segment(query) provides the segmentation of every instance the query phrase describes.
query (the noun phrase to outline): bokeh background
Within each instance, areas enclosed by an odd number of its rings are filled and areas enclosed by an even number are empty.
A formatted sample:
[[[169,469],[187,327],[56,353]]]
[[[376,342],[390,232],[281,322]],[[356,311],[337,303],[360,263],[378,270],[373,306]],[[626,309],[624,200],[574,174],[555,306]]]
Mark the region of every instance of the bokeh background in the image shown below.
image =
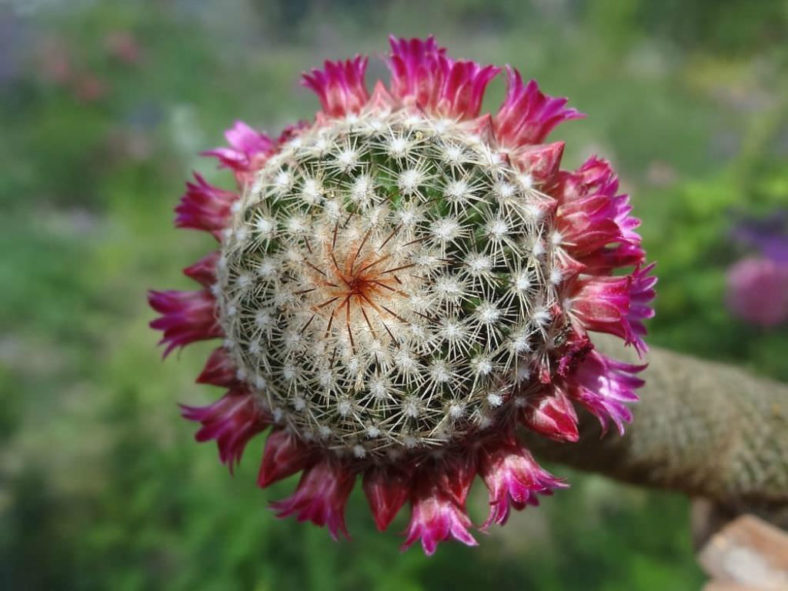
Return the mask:
[[[566,166],[576,166],[594,152],[612,159],[634,201],[650,257],[658,261],[659,292],[651,342],[788,381],[788,332],[785,326],[757,327],[736,318],[725,306],[726,269],[749,251],[730,237],[742,219],[770,217],[788,206],[788,5],[783,1],[719,0],[436,0],[426,1],[304,0],[0,0],[0,589],[383,589],[695,590],[704,579],[692,555],[686,498],[641,490],[552,466],[573,485],[482,538],[476,550],[445,543],[430,560],[417,549],[399,553],[405,511],[386,535],[376,534],[361,493],[355,490],[347,513],[353,541],[335,544],[321,528],[273,519],[266,503],[286,495],[293,481],[262,492],[254,484],[262,439],[253,441],[234,479],[219,465],[213,445],[195,445],[194,426],[180,419],[176,402],[205,403],[219,393],[192,383],[211,345],[196,346],[162,363],[144,297],[147,288],[187,288],[179,270],[212,247],[209,236],[172,228],[172,211],[193,168],[220,184],[231,180],[195,154],[223,142],[222,132],[237,117],[272,133],[316,110],[317,100],[298,84],[299,73],[329,58],[385,53],[389,31],[405,37],[435,33],[455,56],[515,65],[551,94],[567,96],[589,118],[566,124],[552,137],[567,140]],[[484,491],[474,490],[470,511],[478,522],[486,512]],[[494,82],[488,106],[495,107],[505,90],[501,80]],[[379,61],[371,66],[369,78],[385,74]]]

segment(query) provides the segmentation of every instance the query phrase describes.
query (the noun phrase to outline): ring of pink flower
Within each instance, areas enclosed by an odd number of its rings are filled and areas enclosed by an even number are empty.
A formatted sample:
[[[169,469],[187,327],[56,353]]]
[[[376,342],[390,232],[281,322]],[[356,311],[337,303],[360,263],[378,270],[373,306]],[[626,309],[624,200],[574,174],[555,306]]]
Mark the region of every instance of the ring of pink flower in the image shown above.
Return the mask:
[[[378,528],[384,531],[407,501],[412,506],[405,547],[418,540],[429,555],[440,541],[452,538],[473,546],[465,503],[474,476],[479,475],[489,491],[490,513],[482,528],[506,522],[511,508],[521,509],[565,484],[541,468],[514,433],[519,425],[561,442],[578,440],[576,402],[597,416],[604,427],[610,419],[621,432],[631,417],[627,404],[636,400],[635,389],[643,383],[636,375],[643,367],[615,361],[595,350],[587,332],[615,334],[642,354],[646,351],[644,320],[653,316],[654,278],[643,251],[628,196],[618,192],[618,179],[608,162],[593,156],[575,171],[559,170],[564,142],[544,143],[547,136],[560,122],[582,117],[562,99],[544,95],[533,80],[525,84],[516,68],[506,67],[508,88],[502,105],[495,114],[478,115],[486,87],[501,69],[452,58],[432,39],[392,39],[388,65],[392,75],[388,86],[378,81],[370,95],[365,84],[366,57],[325,63],[323,68],[304,75],[304,84],[317,94],[321,104],[315,125],[375,107],[415,109],[426,115],[470,122],[518,171],[531,176],[534,186],[554,200],[555,223],[566,256],[562,296],[573,333],[552,364],[539,374],[540,393],[502,419],[496,429],[442,454],[410,458],[408,462],[371,464],[331,454],[283,429],[247,387],[223,347],[214,350],[197,382],[227,388],[226,395],[207,407],[182,407],[185,418],[201,423],[195,439],[217,441],[221,461],[233,469],[251,438],[269,429],[258,479],[261,488],[301,471],[302,475],[294,495],[271,505],[280,517],[291,515],[327,527],[334,538],[345,533],[344,507],[358,475]],[[196,173],[176,210],[175,226],[207,231],[220,241],[239,195],[281,145],[310,124],[291,125],[275,140],[239,121],[225,134],[229,146],[204,152],[234,173],[239,191],[219,190]],[[183,271],[202,287],[195,291],[151,291],[148,301],[160,315],[150,326],[163,332],[165,354],[196,341],[223,338],[212,289],[216,281],[217,250]]]

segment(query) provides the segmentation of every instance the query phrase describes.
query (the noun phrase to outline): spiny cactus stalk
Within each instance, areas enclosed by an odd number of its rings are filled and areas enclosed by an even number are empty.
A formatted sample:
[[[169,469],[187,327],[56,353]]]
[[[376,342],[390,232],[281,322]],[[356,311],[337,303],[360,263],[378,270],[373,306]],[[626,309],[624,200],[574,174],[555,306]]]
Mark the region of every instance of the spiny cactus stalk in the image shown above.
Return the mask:
[[[481,139],[450,120],[432,120],[400,111],[386,114],[370,113],[311,130],[289,141],[264,165],[251,189],[240,199],[219,265],[217,299],[230,356],[276,416],[302,437],[360,458],[416,448],[443,446],[491,423],[518,383],[527,384],[534,362],[550,358],[550,349],[566,338],[567,326],[552,314],[562,276],[556,261],[560,251],[545,219],[549,203],[532,186],[532,180],[501,160]]]
[[[208,231],[221,242],[220,250],[184,270],[204,288],[195,292],[151,292],[151,305],[163,315],[151,324],[163,332],[168,351],[200,339],[223,338],[197,381],[229,388],[225,397],[205,408],[184,407],[184,416],[202,424],[197,440],[217,440],[222,461],[234,467],[249,439],[271,427],[257,480],[262,487],[301,470],[303,476],[293,497],[272,504],[279,516],[293,515],[345,534],[344,505],[359,475],[379,529],[385,529],[407,500],[413,508],[405,546],[420,539],[427,554],[448,537],[475,545],[464,503],[472,481],[479,474],[490,491],[490,515],[482,527],[505,522],[511,507],[521,509],[564,484],[540,468],[514,434],[519,424],[552,439],[573,442],[578,437],[575,401],[623,430],[641,367],[618,362],[596,352],[587,331],[608,332],[644,352],[642,319],[649,317],[653,286],[627,196],[617,194],[617,178],[605,161],[593,157],[575,172],[559,171],[563,143],[541,144],[554,125],[580,116],[561,99],[548,98],[509,67],[507,99],[495,115],[478,116],[484,89],[500,69],[452,59],[432,40],[392,40],[390,88],[379,82],[370,96],[364,83],[365,58],[330,63],[304,76],[305,84],[317,92],[323,106],[313,122],[290,127],[275,141],[239,122],[226,134],[231,147],[207,152],[235,172],[239,192],[220,190],[197,175],[177,209],[176,225]]]

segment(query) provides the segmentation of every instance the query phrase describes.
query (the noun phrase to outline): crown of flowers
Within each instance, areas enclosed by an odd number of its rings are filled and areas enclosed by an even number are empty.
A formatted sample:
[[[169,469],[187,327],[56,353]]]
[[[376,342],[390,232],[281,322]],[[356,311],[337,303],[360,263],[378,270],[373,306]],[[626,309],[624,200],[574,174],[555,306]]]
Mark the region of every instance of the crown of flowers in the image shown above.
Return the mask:
[[[432,39],[391,39],[390,84],[377,81],[370,95],[365,82],[366,57],[331,62],[303,76],[303,83],[317,94],[322,107],[313,121],[290,126],[275,140],[238,121],[226,134],[229,146],[205,152],[234,173],[237,191],[215,188],[196,173],[176,210],[176,226],[208,231],[221,247],[183,272],[202,286],[196,291],[151,291],[150,304],[160,315],[150,326],[163,332],[164,353],[202,339],[223,339],[196,381],[226,388],[226,395],[207,407],[182,407],[185,418],[201,423],[197,441],[217,440],[221,461],[233,469],[250,438],[269,430],[257,481],[261,488],[301,471],[295,494],[272,505],[278,516],[294,515],[345,535],[344,506],[358,476],[379,529],[384,530],[407,501],[412,506],[405,547],[419,539],[428,555],[447,537],[475,545],[464,504],[476,474],[489,489],[490,513],[482,528],[506,521],[511,508],[520,509],[566,484],[543,470],[516,437],[519,426],[563,442],[578,440],[576,402],[623,432],[642,368],[610,359],[595,349],[588,332],[616,334],[641,354],[653,285],[627,195],[619,193],[617,177],[607,161],[592,157],[574,172],[559,170],[564,143],[543,141],[558,123],[582,116],[507,66],[507,93],[495,114],[479,115],[485,89],[501,68],[453,59]]]

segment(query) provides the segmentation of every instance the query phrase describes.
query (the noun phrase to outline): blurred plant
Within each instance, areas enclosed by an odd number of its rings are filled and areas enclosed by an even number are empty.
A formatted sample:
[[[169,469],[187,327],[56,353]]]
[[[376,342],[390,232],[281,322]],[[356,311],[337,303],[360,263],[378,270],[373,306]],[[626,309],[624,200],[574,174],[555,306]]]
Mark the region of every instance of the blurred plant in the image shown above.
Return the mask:
[[[759,220],[749,220],[741,222],[733,232],[734,239],[743,244],[759,251],[760,256],[746,258],[732,265],[727,274],[727,290],[726,303],[733,314],[754,325],[765,327],[774,327],[788,320],[788,211],[781,211],[765,219]]]
[[[85,103],[93,103],[105,97],[109,89],[107,82],[98,74],[76,60],[68,43],[61,39],[49,39],[42,45],[40,59],[40,67],[43,78],[66,90],[79,101]]]
[[[112,57],[126,64],[131,65],[139,63],[142,57],[142,51],[138,41],[132,32],[120,30],[107,34],[104,40],[104,44],[107,50]]]
[[[741,244],[758,250],[761,256],[780,264],[788,265],[788,210],[780,210],[766,217],[757,219],[746,219],[739,222],[732,233],[733,239]]]
[[[772,260],[763,258],[746,258],[733,265],[727,273],[727,294],[726,301],[731,311],[737,316],[748,322],[759,326],[768,327],[776,326],[788,320],[788,265],[778,263]]]
[[[64,43],[58,40],[51,39],[41,44],[41,50],[40,61],[42,74],[45,79],[61,85],[65,85],[73,79],[73,68],[71,62],[70,51]]]

